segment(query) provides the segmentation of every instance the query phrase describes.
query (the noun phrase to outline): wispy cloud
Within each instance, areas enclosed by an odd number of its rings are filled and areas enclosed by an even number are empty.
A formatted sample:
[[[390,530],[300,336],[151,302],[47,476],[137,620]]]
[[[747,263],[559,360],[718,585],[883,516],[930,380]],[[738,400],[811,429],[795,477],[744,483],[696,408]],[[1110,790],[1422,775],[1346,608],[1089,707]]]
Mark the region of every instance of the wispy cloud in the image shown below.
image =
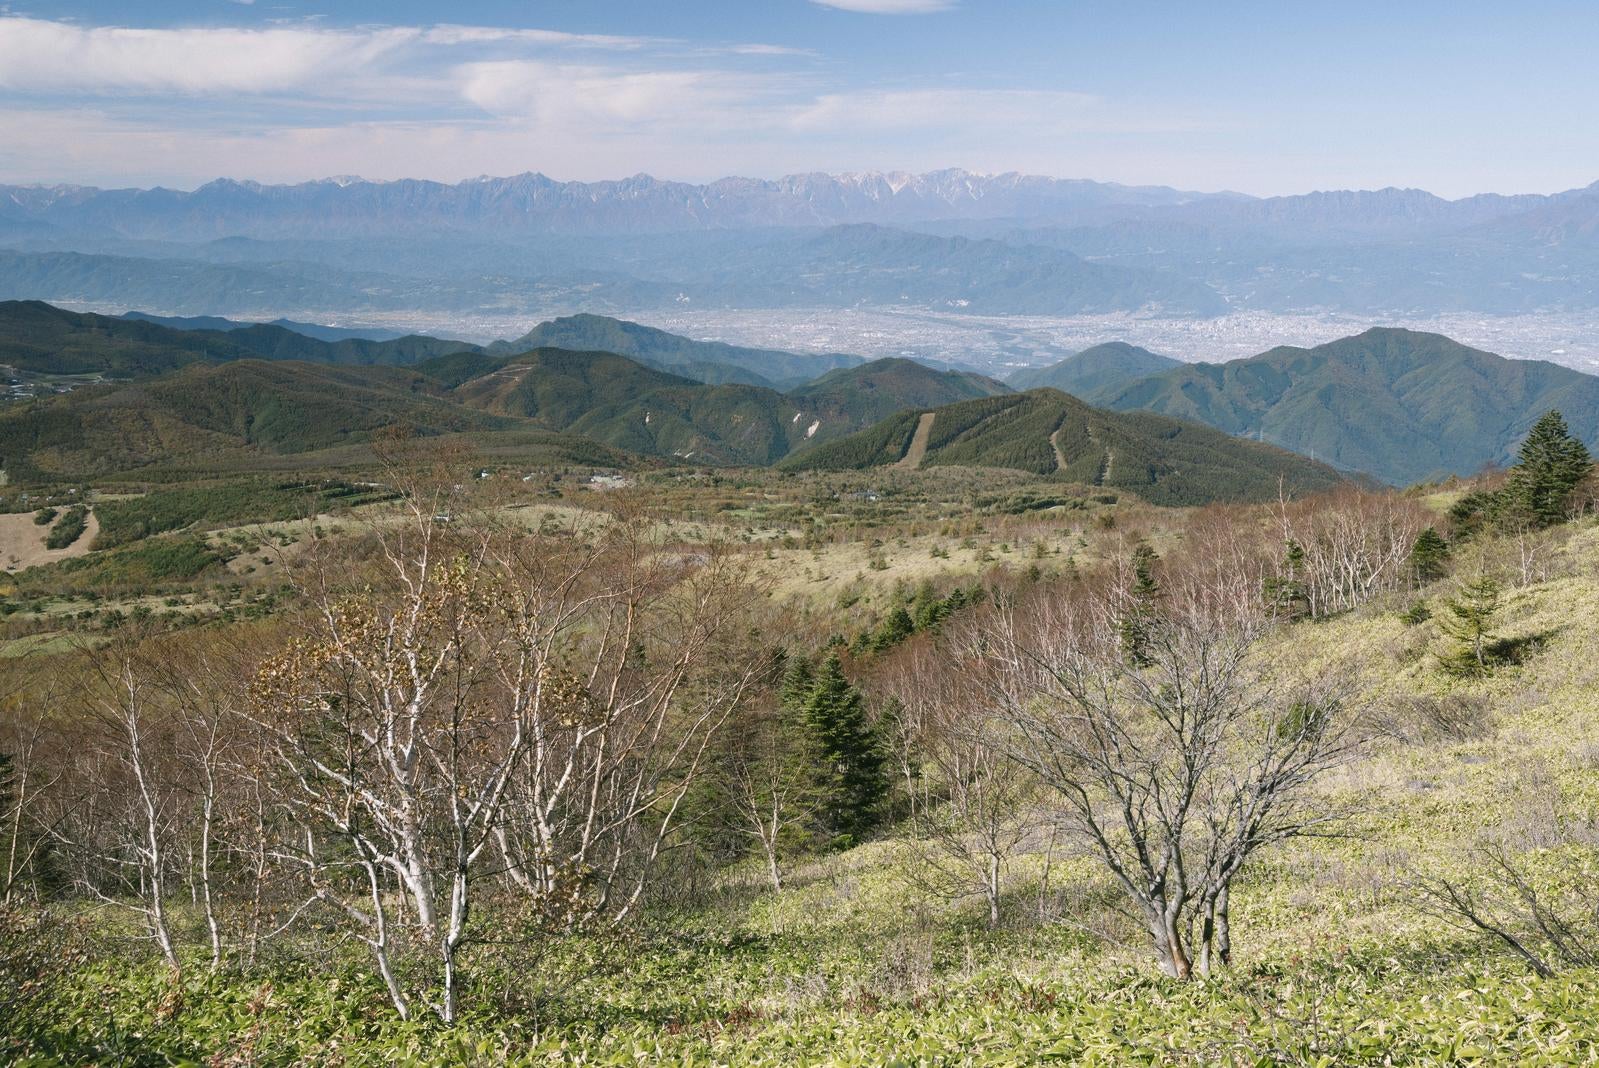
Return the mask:
[[[419,38],[420,31],[410,28],[385,28],[366,31],[340,31],[310,27],[151,29],[92,27],[21,17],[0,18],[0,88],[28,91],[141,91],[261,93],[313,87],[331,72],[361,70]]]
[[[1129,110],[1094,95],[1064,91],[934,86],[863,88],[815,53],[778,44],[702,41],[470,25],[335,27],[307,20],[248,28],[187,27],[143,29],[0,16],[0,180],[194,184],[220,174],[283,182],[337,173],[446,179],[537,169],[562,177],[595,178],[647,170],[671,177],[698,178],[830,168],[936,167],[957,164],[989,169],[1046,168],[1053,157],[1076,171],[1084,132],[1190,129],[1192,122]],[[848,0],[876,8],[931,6],[931,0]]]
[[[811,0],[815,4],[841,10],[860,13],[896,15],[929,14],[950,10],[956,6],[956,0]]]

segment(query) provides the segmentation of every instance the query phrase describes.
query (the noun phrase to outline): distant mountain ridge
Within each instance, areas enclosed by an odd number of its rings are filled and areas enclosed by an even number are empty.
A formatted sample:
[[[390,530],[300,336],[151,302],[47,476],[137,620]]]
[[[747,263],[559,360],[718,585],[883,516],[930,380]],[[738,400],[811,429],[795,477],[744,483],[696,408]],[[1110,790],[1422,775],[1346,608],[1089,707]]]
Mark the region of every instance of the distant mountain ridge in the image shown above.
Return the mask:
[[[1061,217],[1086,220],[1108,206],[1177,204],[1208,196],[1161,187],[1141,187],[1010,173],[992,176],[952,169],[923,173],[798,174],[772,180],[731,177],[703,184],[668,181],[642,174],[620,180],[593,182],[558,181],[537,173],[472,179],[454,184],[409,179],[383,182],[331,178],[285,186],[220,178],[189,192],[159,188],[110,190],[77,186],[0,186],[0,219],[70,230],[100,230],[135,238],[209,240],[226,234],[277,238],[292,234],[371,234],[389,231],[402,219],[410,228],[456,232],[608,233],[731,227],[820,226],[859,222],[900,223],[940,218]]]
[[[542,348],[612,352],[635,359],[646,364],[707,382],[739,382],[777,388],[800,384],[836,367],[856,366],[865,362],[861,357],[839,353],[808,355],[731,345],[721,342],[697,341],[644,325],[591,314],[578,314],[543,322],[515,341],[496,342],[486,348],[492,354],[506,354]]]
[[[1403,225],[1468,226],[1598,193],[1599,183],[1554,194],[1480,194],[1451,201],[1417,189],[1333,190],[1274,197],[1255,197],[1229,192],[1199,192],[1016,173],[983,174],[953,168],[927,172],[805,173],[770,179],[729,177],[698,185],[645,175],[595,182],[559,181],[538,173],[476,178],[452,184],[416,179],[383,181],[343,178],[279,185],[220,178],[189,191],[160,188],[111,190],[85,186],[0,185],[0,219],[36,234],[52,230],[115,233],[127,238],[203,241],[225,236],[261,237],[363,235],[392,232],[401,221],[409,231],[503,234],[507,232],[610,233],[666,232],[712,228],[819,227],[856,223],[899,224],[979,219],[1046,220],[1065,225],[1090,225],[1128,217],[1171,217],[1203,222],[1355,231]]]
[[[1483,194],[1449,200],[1418,189],[1331,190],[1271,198],[953,169],[922,173],[802,174],[773,179],[728,178],[698,185],[638,175],[616,181],[562,182],[534,173],[461,182],[326,180],[279,186],[221,178],[192,191],[0,185],[0,296],[159,307],[187,314],[311,317],[409,310],[607,311],[623,315],[676,306],[758,308],[908,304],[968,313],[1048,315],[1129,311],[1211,316],[1229,309],[1409,314],[1467,311],[1506,314],[1599,308],[1599,183],[1554,194]],[[930,244],[933,235],[995,245]]]

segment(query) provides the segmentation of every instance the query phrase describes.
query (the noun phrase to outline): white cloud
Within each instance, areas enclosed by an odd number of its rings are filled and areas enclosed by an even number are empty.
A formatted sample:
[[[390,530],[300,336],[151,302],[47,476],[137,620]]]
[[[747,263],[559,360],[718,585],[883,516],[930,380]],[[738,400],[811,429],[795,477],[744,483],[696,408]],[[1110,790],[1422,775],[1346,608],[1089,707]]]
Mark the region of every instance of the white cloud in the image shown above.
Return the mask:
[[[131,90],[201,93],[215,92],[264,93],[313,87],[331,72],[359,70],[417,39],[420,31],[409,28],[388,28],[366,31],[338,31],[307,27],[276,27],[265,29],[142,29],[115,27],[86,28],[66,23],[18,17],[0,18],[0,89],[107,92]]]
[[[831,169],[972,167],[1087,173],[1085,148],[1094,134],[1167,133],[1205,126],[1132,109],[1094,96],[1066,91],[928,87],[859,89],[846,73],[802,50],[767,44],[719,43],[462,25],[335,28],[303,21],[257,29],[98,27],[0,15],[0,181],[195,185],[218,175],[291,182],[338,173],[447,179],[533,170],[585,180],[639,172],[693,179]]]
[[[458,68],[462,96],[487,112],[504,117],[528,119],[547,125],[585,124],[602,134],[606,123],[632,124],[709,117],[738,108],[760,92],[759,81],[719,72],[692,70],[654,70],[640,71],[528,61],[496,61],[465,64]]]
[[[443,24],[432,27],[423,32],[422,39],[429,44],[450,45],[515,42],[535,44],[629,51],[639,50],[651,45],[670,43],[654,38],[646,37],[572,33],[539,29],[487,27]]]
[[[952,9],[956,4],[956,0],[811,0],[815,4],[846,11],[873,14],[899,15],[936,13]]]

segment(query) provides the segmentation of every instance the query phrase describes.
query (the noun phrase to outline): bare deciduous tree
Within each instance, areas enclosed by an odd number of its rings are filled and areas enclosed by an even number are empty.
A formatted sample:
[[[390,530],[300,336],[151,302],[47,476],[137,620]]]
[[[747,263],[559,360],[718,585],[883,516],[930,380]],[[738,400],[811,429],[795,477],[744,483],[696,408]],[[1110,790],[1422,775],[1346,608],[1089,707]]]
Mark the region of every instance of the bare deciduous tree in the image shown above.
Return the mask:
[[[1261,649],[1258,625],[1205,605],[1171,604],[1147,626],[1140,664],[1132,664],[1120,652],[1114,604],[1102,598],[1073,600],[1044,596],[1015,609],[996,610],[967,636],[964,664],[987,693],[983,721],[995,745],[1034,772],[1058,799],[1068,826],[1106,866],[1132,900],[1166,973],[1186,980],[1196,967],[1205,975],[1231,960],[1230,890],[1241,868],[1261,850],[1284,839],[1323,832],[1338,814],[1306,787],[1347,756],[1354,741],[1340,696],[1327,687],[1291,683],[1276,671]],[[1213,600],[1224,607],[1237,601],[1223,593]]]
[[[1418,872],[1410,880],[1419,910],[1456,928],[1490,937],[1520,957],[1537,976],[1550,977],[1563,967],[1593,967],[1599,964],[1599,894],[1592,877],[1595,862],[1599,860],[1599,830],[1591,825],[1575,826],[1552,819],[1553,843],[1517,854],[1504,840],[1484,840],[1463,856],[1468,870],[1454,877]]]
[[[981,715],[981,699],[961,674],[947,670],[945,649],[925,641],[906,651],[896,668],[884,674],[883,685],[900,707],[906,744],[920,773],[908,786],[914,788],[911,818],[916,834],[916,882],[925,891],[949,897],[982,896],[989,926],[998,926],[1005,874],[1028,832],[1035,785],[1031,772],[995,746],[992,739],[975,727]]]
[[[278,852],[303,872],[316,901],[336,911],[370,948],[397,1011],[410,1016],[417,992],[406,988],[394,966],[399,947],[415,945],[432,961],[437,996],[422,995],[445,1022],[457,1018],[461,953],[469,938],[477,880],[496,875],[531,897],[538,909],[576,919],[626,916],[644,893],[648,871],[671,839],[678,809],[700,770],[707,742],[749,687],[759,668],[738,627],[751,597],[721,552],[673,552],[652,541],[648,522],[619,517],[599,530],[528,534],[464,516],[447,488],[421,482],[410,484],[400,516],[370,533],[374,568],[359,587],[350,581],[350,564],[332,557],[314,562],[304,589],[312,608],[308,635],[266,663],[257,680],[250,715],[267,740],[275,804],[295,825]]]

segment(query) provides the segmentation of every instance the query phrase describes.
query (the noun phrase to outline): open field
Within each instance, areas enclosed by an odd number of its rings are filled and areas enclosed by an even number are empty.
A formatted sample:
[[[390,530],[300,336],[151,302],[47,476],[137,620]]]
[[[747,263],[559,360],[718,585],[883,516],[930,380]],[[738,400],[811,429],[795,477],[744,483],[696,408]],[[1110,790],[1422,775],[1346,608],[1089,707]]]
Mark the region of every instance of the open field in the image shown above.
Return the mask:
[[[91,509],[88,515],[84,533],[70,545],[59,549],[49,549],[44,542],[54,524],[42,526],[35,523],[33,513],[0,513],[0,567],[7,571],[14,571],[84,555],[88,552],[98,531],[98,521]]]

